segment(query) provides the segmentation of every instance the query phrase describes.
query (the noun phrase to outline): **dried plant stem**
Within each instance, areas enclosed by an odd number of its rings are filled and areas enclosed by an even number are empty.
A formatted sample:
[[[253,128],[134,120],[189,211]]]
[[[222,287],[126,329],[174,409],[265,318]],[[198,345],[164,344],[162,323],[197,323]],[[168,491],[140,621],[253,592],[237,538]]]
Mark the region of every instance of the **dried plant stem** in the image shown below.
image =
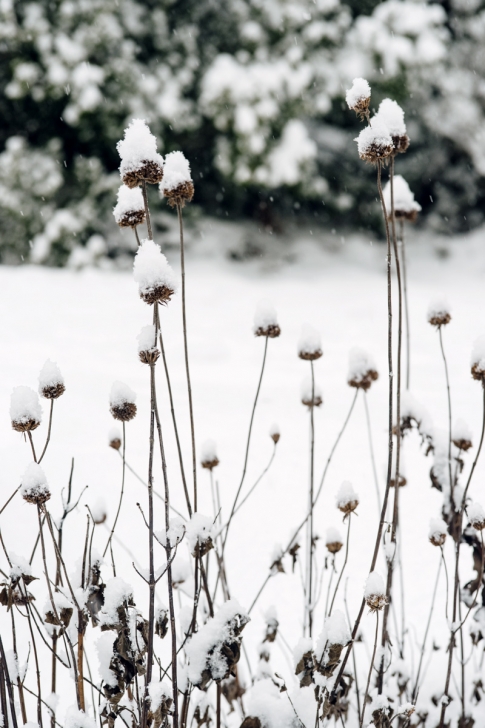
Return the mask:
[[[348,560],[350,537],[350,531],[352,514],[349,512],[348,517],[347,535],[346,542],[346,548],[345,553],[344,562],[341,568],[340,572],[334,592],[330,605],[328,613],[329,617],[332,613],[333,607],[335,600],[341,581]]]
[[[34,462],[37,462],[37,459],[34,444],[32,435],[30,431],[27,432],[27,433],[31,447],[32,452],[33,456]]]
[[[407,285],[407,269],[406,254],[404,230],[404,222],[401,218],[399,221],[399,239],[401,251],[403,286],[405,319],[406,335],[406,389],[409,390],[410,384],[410,324],[408,300]]]
[[[17,685],[23,723],[27,723],[27,716],[25,703],[25,699],[23,691],[23,684],[20,679],[20,675],[18,673],[17,678]],[[16,633],[16,629],[14,611],[12,608],[10,611],[11,615],[12,633],[12,640],[14,655],[18,663],[18,655]]]
[[[355,650],[352,650],[353,666],[354,674],[355,688],[357,707],[357,714],[359,717],[361,713],[360,700],[360,694],[358,680],[358,676],[356,658]],[[348,624],[350,624],[350,617],[348,608],[347,597],[347,589],[348,577],[345,582],[344,599],[344,603],[347,621]]]
[[[221,687],[219,681],[217,684],[216,708],[216,728],[221,728]]]
[[[9,677],[8,668],[2,639],[0,635],[0,655],[1,663],[8,694],[13,728],[17,728],[17,718],[15,708],[15,701],[11,682]],[[2,711],[6,722],[6,728],[8,725],[8,712],[5,706]],[[4,684],[2,679],[2,692],[4,688]],[[3,701],[3,694],[2,696],[2,703]]]
[[[362,728],[364,722],[365,714],[370,683],[375,659],[378,641],[379,623],[379,611],[376,611],[376,627],[375,634],[373,651],[369,669],[365,692],[364,694],[362,711],[360,723],[360,728]]]
[[[50,399],[50,411],[49,416],[48,431],[46,441],[41,455],[38,461],[40,464],[45,454],[50,441],[52,425],[53,413],[54,403],[55,399]]]
[[[103,558],[105,557],[112,540],[121,510],[124,492],[125,480],[125,472],[126,468],[125,466],[126,460],[125,456],[126,452],[126,430],[125,423],[123,420],[122,424],[122,428],[123,432],[122,437],[122,477],[120,497],[116,514],[107,543],[104,550],[103,554]]]
[[[368,404],[367,399],[367,392],[364,392],[364,398],[363,396],[366,419],[366,423],[369,443],[369,447],[371,459],[374,481],[376,492],[377,501],[378,509],[379,516],[381,512],[381,498],[377,473],[373,443],[372,434]]]
[[[430,610],[421,648],[420,653],[420,657],[415,682],[412,693],[411,701],[415,703],[417,699],[420,687],[419,681],[424,657],[427,639],[434,609],[438,586],[442,563],[441,557],[440,559],[431,602]]]
[[[306,593],[305,626],[304,633],[305,635],[308,628],[308,636],[312,637],[313,621],[313,552],[314,530],[314,460],[315,438],[314,409],[313,403],[314,399],[315,387],[314,368],[313,361],[310,361],[311,371],[311,382],[312,390],[310,412],[310,471],[308,501],[309,503],[309,518],[307,524],[307,555],[306,576],[305,589]]]
[[[13,499],[22,486],[20,485],[19,485],[4,504],[0,510],[0,515],[2,514],[9,504]]]
[[[440,348],[443,360],[445,372],[447,393],[448,413],[448,427],[449,431],[448,444],[448,461],[449,481],[449,485],[451,492],[452,508],[455,509],[453,493],[454,495],[454,483],[452,477],[452,461],[451,457],[452,435],[452,414],[451,395],[449,379],[449,375],[447,361],[443,343],[442,332],[442,327],[439,325],[438,330],[439,334]]]
[[[147,192],[147,188],[146,181],[143,180],[141,186],[145,209],[145,213],[147,229],[148,237],[149,240],[153,240],[153,236],[152,229],[150,213],[148,203]]]

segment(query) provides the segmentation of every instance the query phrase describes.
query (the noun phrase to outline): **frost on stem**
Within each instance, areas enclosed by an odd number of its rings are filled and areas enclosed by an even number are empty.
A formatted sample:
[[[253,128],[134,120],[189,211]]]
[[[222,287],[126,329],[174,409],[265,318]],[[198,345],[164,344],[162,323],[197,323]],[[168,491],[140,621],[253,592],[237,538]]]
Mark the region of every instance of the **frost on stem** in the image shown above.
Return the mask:
[[[418,213],[422,209],[420,204],[415,201],[414,195],[405,179],[400,175],[394,175],[394,215],[396,219],[405,220],[411,222],[415,222]],[[388,218],[391,219],[392,215],[391,196],[391,187],[390,182],[387,182],[384,188],[383,193]]]
[[[41,370],[39,377],[39,386],[38,390],[40,395],[47,399],[56,399],[62,395],[65,391],[65,384],[64,379],[57,364],[51,360],[47,360]]]
[[[191,176],[190,163],[181,151],[175,151],[168,154],[165,159],[164,176],[160,188],[162,196],[166,198],[170,206],[174,207],[177,206],[184,207],[185,203],[190,202],[194,194],[194,186]]]
[[[471,362],[471,369],[472,377],[476,380],[481,381],[485,387],[485,336],[481,336],[476,340],[472,351]]]
[[[359,498],[352,485],[349,481],[343,481],[337,493],[336,500],[337,508],[346,516],[355,511],[359,503]]]
[[[404,120],[404,111],[396,101],[386,98],[380,104],[376,117],[384,123],[390,132],[394,147],[394,153],[402,153],[406,152],[409,146],[410,142]]]
[[[35,430],[40,425],[42,418],[42,410],[37,393],[29,387],[25,386],[18,386],[13,389],[11,396],[10,416],[13,429],[19,432],[23,432]]]
[[[371,96],[371,89],[369,83],[364,79],[359,77],[353,80],[351,88],[346,91],[346,101],[349,108],[354,111],[363,120],[368,114],[369,107]]]
[[[137,410],[136,403],[136,394],[129,386],[119,381],[115,381],[112,386],[110,394],[110,410],[113,417],[118,420],[124,422],[129,421],[135,417]]]
[[[466,422],[462,419],[458,419],[455,423],[452,430],[452,443],[460,450],[467,452],[472,446],[472,433]]]
[[[124,130],[124,138],[117,143],[117,149],[121,158],[120,175],[125,185],[130,188],[135,188],[142,182],[157,184],[163,179],[163,157],[157,153],[157,142],[144,119],[133,119],[129,126]]]
[[[440,547],[445,543],[447,535],[448,529],[446,522],[442,519],[438,518],[434,518],[430,520],[429,532],[428,537],[432,545]]]
[[[301,391],[301,399],[302,403],[309,408],[322,406],[323,401],[323,395],[320,387],[316,381],[312,381],[311,377],[307,376],[302,382]]]
[[[138,342],[138,352],[140,360],[143,363],[151,365],[155,364],[159,357],[160,352],[156,345],[157,341],[157,334],[155,325],[151,324],[142,328],[137,338]]]
[[[122,443],[122,435],[120,430],[117,426],[110,429],[108,436],[108,443],[110,447],[116,450],[120,450]]]
[[[249,617],[236,600],[231,599],[224,604],[213,618],[209,619],[192,638],[186,648],[186,654],[189,662],[188,669],[188,676],[191,683],[202,690],[206,689],[211,680],[218,682],[227,678],[231,674],[240,657],[241,632],[249,621]]]
[[[305,325],[302,330],[298,344],[298,355],[300,359],[312,361],[317,359],[322,356],[321,338],[319,332],[309,325]]]
[[[220,463],[217,453],[216,445],[215,440],[209,439],[202,443],[200,460],[202,467],[211,471]]]
[[[142,190],[138,187],[131,188],[123,185],[118,189],[117,199],[117,203],[113,210],[113,214],[116,222],[120,227],[134,227],[144,222],[145,218],[145,208]]]
[[[466,509],[468,518],[472,527],[478,531],[482,531],[485,527],[485,511],[483,507],[477,502],[473,502],[468,505]]]
[[[275,338],[279,336],[281,332],[279,324],[278,325],[276,310],[268,300],[263,300],[258,303],[254,317],[253,333],[257,336],[263,336],[271,338]]]
[[[446,325],[451,321],[451,308],[445,298],[441,297],[432,301],[428,308],[427,317],[427,322],[439,329],[441,326]]]
[[[336,528],[331,527],[327,529],[326,536],[325,544],[327,549],[331,554],[335,554],[339,552],[343,546],[343,540],[340,533]]]
[[[159,245],[152,240],[148,239],[142,241],[139,247],[134,260],[133,271],[134,278],[139,286],[139,295],[147,304],[151,305],[157,302],[162,303],[167,303],[171,298],[177,288],[173,271],[168,262]]]
[[[279,426],[277,423],[273,423],[271,427],[270,426],[269,434],[274,443],[276,444],[279,442],[281,435],[281,431]]]
[[[213,520],[197,512],[193,514],[190,520],[186,525],[186,535],[190,550],[193,556],[204,556],[207,552],[213,548]]]
[[[51,496],[46,477],[41,466],[33,461],[27,468],[22,476],[21,485],[21,495],[27,502],[40,505],[46,502]]]
[[[367,161],[373,163],[389,158],[392,154],[394,149],[393,141],[388,128],[382,120],[375,116],[370,122],[368,126],[363,129],[355,140],[357,143],[359,156],[363,161]]]
[[[380,574],[374,571],[369,574],[366,582],[364,594],[365,600],[371,611],[377,611],[382,609],[387,603],[386,591],[384,581]]]
[[[349,352],[349,368],[347,378],[348,386],[367,391],[371,386],[373,381],[378,380],[378,374],[376,366],[371,356],[365,350],[355,347]]]

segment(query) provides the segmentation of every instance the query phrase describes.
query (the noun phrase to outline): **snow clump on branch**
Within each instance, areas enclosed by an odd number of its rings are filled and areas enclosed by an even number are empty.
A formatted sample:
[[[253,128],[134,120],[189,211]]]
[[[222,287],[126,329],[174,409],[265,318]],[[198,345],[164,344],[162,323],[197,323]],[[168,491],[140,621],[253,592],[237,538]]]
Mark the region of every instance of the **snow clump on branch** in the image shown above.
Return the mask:
[[[387,158],[393,153],[394,147],[391,135],[387,126],[382,120],[375,116],[370,122],[368,126],[364,128],[356,139],[360,158],[364,161],[374,163]]]
[[[271,338],[279,337],[281,330],[277,320],[276,310],[268,300],[261,300],[258,304],[255,312],[253,330],[255,336],[263,336]]]
[[[115,381],[112,386],[110,394],[110,409],[111,413],[115,419],[125,422],[134,418],[137,412],[136,401],[136,393],[127,385],[119,381]]]
[[[369,83],[364,79],[359,77],[354,79],[351,88],[346,91],[346,100],[349,108],[355,111],[358,116],[363,119],[368,113],[371,95],[371,89]]]

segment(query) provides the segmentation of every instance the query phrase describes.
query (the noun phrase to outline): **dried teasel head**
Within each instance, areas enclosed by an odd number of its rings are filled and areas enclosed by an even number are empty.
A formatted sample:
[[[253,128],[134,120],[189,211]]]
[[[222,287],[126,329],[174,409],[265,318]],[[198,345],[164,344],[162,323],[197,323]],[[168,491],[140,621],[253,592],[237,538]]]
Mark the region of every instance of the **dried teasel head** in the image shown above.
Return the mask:
[[[107,510],[105,501],[101,498],[97,498],[99,499],[91,506],[90,510],[93,520],[96,525],[101,525],[106,521],[107,517]]]
[[[58,399],[65,391],[65,385],[63,377],[57,364],[47,359],[39,375],[39,386],[38,390],[40,395],[47,399]]]
[[[427,319],[429,323],[439,329],[443,326],[448,324],[451,320],[451,310],[449,304],[443,299],[438,299],[430,304],[427,315]]]
[[[141,189],[137,186],[130,188],[123,184],[119,189],[117,197],[117,203],[113,210],[113,214],[116,222],[120,227],[129,227],[133,228],[145,221],[145,207]]]
[[[220,463],[219,459],[217,455],[216,445],[213,440],[209,439],[204,442],[201,449],[201,463],[202,467],[211,471]]]
[[[108,436],[108,443],[110,447],[116,450],[120,450],[122,443],[122,437],[121,432],[116,426],[110,429]]]
[[[440,547],[445,543],[448,531],[446,522],[442,518],[430,519],[429,536],[429,540],[431,544],[435,546]]]
[[[407,152],[410,142],[407,132],[404,120],[404,112],[397,102],[391,99],[387,98],[380,103],[376,117],[384,123],[388,129],[390,133],[394,147],[394,154]]]
[[[475,341],[471,358],[471,370],[472,376],[476,381],[481,381],[483,386],[485,387],[485,336],[481,336]]]
[[[168,154],[165,159],[164,174],[163,180],[160,186],[161,195],[166,198],[170,206],[174,207],[176,206],[183,207],[193,199],[194,189],[189,162],[181,151],[176,151]]]
[[[319,359],[323,353],[322,351],[320,334],[312,327],[306,324],[303,328],[298,344],[298,357],[304,360],[311,361]]]
[[[328,528],[326,536],[326,541],[325,545],[330,554],[334,554],[338,553],[343,547],[343,540],[338,530],[334,528]]]
[[[355,78],[352,83],[352,87],[346,91],[346,99],[348,107],[356,113],[362,120],[368,116],[371,97],[371,89],[369,84],[364,78]]]
[[[164,304],[168,303],[177,288],[173,271],[159,245],[152,240],[146,239],[141,242],[134,260],[133,271],[134,278],[139,286],[139,294],[143,301],[150,305],[157,303]]]
[[[394,215],[395,219],[411,222],[415,222],[418,213],[422,209],[420,204],[414,200],[414,195],[405,179],[400,175],[394,175],[393,189],[394,195]],[[392,221],[392,211],[391,186],[390,181],[386,183],[383,191],[386,210],[388,219]]]
[[[323,402],[322,392],[318,384],[310,377],[306,377],[302,382],[301,393],[301,402],[310,409],[314,407],[320,407]]]
[[[485,510],[478,502],[474,502],[469,504],[466,509],[468,518],[472,527],[477,531],[481,531],[485,529]]]
[[[366,583],[364,595],[366,603],[372,611],[378,611],[384,608],[388,602],[386,595],[386,592],[384,582],[382,578],[377,572],[373,571],[368,576]]]
[[[117,420],[124,422],[129,421],[135,417],[137,412],[136,401],[136,394],[129,386],[119,381],[115,381],[112,386],[110,396],[110,410],[113,417]]]
[[[21,494],[25,501],[39,506],[44,504],[51,496],[46,477],[42,468],[37,463],[33,462],[27,468],[22,477],[21,486]]]
[[[269,301],[263,300],[258,303],[254,318],[253,331],[256,336],[264,336],[268,338],[276,338],[280,336],[281,330],[278,323],[276,311]]]
[[[363,160],[374,164],[380,161],[384,161],[393,155],[394,147],[392,138],[387,127],[378,117],[374,117],[370,122],[368,126],[363,129],[355,140],[357,141],[359,157]]]
[[[279,424],[274,423],[273,424],[270,429],[269,434],[271,438],[275,445],[279,442],[281,435],[280,429],[278,425]]]
[[[120,168],[120,175],[125,185],[129,188],[134,188],[143,182],[150,184],[157,184],[161,182],[163,175],[163,158],[157,152],[157,142],[144,119],[133,119],[129,126],[124,130],[124,139],[118,142],[117,147],[121,159]]]
[[[29,387],[25,386],[18,386],[13,389],[11,396],[10,413],[12,428],[19,432],[26,432],[35,430],[40,425],[42,418],[42,410],[37,393]]]
[[[160,355],[160,352],[156,345],[157,343],[157,336],[156,327],[152,324],[142,328],[137,338],[138,342],[138,354],[141,362],[152,366],[156,363]]]

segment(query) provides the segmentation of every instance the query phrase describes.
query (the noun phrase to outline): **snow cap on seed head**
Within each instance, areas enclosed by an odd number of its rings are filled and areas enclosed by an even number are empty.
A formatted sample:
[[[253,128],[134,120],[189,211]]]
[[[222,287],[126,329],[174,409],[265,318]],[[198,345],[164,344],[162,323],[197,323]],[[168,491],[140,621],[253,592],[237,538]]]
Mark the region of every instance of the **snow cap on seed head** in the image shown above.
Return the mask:
[[[364,350],[355,346],[349,353],[349,367],[347,379],[349,386],[366,391],[370,388],[372,382],[378,380],[378,374],[376,366],[372,357]]]
[[[384,581],[380,574],[374,571],[369,574],[366,582],[364,594],[365,600],[371,611],[377,611],[383,608],[387,604],[386,591]]]
[[[298,344],[298,355],[301,359],[313,361],[319,358],[322,356],[321,339],[319,332],[311,326],[306,323],[302,328],[302,330]]]
[[[157,151],[157,142],[155,137],[151,132],[145,120],[141,119],[133,119],[124,132],[124,138],[117,143],[117,149],[121,158],[120,175],[125,185],[131,188],[137,187],[143,181],[152,184],[160,183],[163,176],[163,158]]]
[[[455,446],[461,450],[466,451],[472,447],[472,435],[471,431],[466,422],[462,419],[458,419],[455,423],[452,432],[452,440]]]
[[[269,434],[274,443],[277,444],[281,436],[281,431],[279,426],[277,423],[273,423],[271,427],[270,426]]]
[[[190,164],[182,151],[175,151],[168,154],[165,159],[164,176],[160,187],[160,191],[163,197],[167,198],[169,204],[173,207],[177,205],[183,206],[192,200],[194,192],[194,187],[191,175]]]
[[[14,388],[11,395],[10,414],[13,429],[20,432],[32,431],[38,427],[42,419],[42,410],[37,393],[29,387],[21,385]]]
[[[485,511],[483,507],[477,502],[473,502],[467,506],[467,513],[470,523],[475,530],[482,531],[485,527]]]
[[[370,121],[369,125],[363,129],[355,140],[357,143],[359,156],[362,160],[374,163],[380,160],[388,158],[393,153],[394,147],[392,138],[388,128],[384,122],[375,115]]]
[[[396,219],[405,220],[413,223],[417,217],[417,213],[421,211],[421,205],[414,200],[414,195],[405,179],[400,175],[394,175],[394,215]],[[392,217],[391,192],[390,182],[386,182],[383,192],[387,216],[390,220]]]
[[[65,391],[65,382],[60,370],[56,363],[49,360],[47,360],[41,370],[39,377],[39,394],[48,399],[56,399],[62,395]]]
[[[349,481],[343,481],[336,495],[336,504],[339,510],[346,515],[352,513],[357,507],[359,503],[359,498],[352,485]]]
[[[109,432],[108,437],[108,443],[110,447],[116,450],[120,449],[122,442],[122,437],[120,429],[117,427],[112,427]]]
[[[430,520],[429,532],[428,536],[431,543],[436,546],[442,546],[446,539],[448,531],[446,522],[440,518],[434,518]]]
[[[46,502],[51,496],[46,477],[41,466],[33,461],[27,468],[22,476],[21,485],[21,495],[27,502],[40,505]]]
[[[430,324],[439,328],[444,325],[447,325],[451,320],[451,307],[444,297],[440,297],[431,302],[428,308],[427,319]]]
[[[115,381],[112,386],[110,394],[110,411],[114,418],[120,421],[128,421],[134,418],[137,412],[136,401],[136,394],[129,386],[124,383],[119,381]]]
[[[277,318],[276,310],[268,300],[263,299],[257,305],[254,317],[253,333],[257,336],[265,336],[271,338],[275,338],[280,335],[281,331]]]
[[[302,382],[301,391],[301,402],[309,408],[314,407],[319,407],[323,402],[323,396],[321,388],[315,380],[312,382],[311,376],[306,376]]]
[[[409,138],[407,134],[406,126],[404,120],[404,111],[396,101],[386,98],[380,104],[376,116],[385,123],[391,135],[395,152],[404,153],[409,146]]]
[[[481,335],[475,342],[472,350],[471,363],[471,372],[473,378],[481,382],[485,387],[485,336]]]
[[[346,91],[346,100],[349,108],[355,111],[357,115],[363,118],[367,115],[371,96],[371,89],[369,84],[364,78],[354,78],[351,88]]]
[[[120,227],[134,227],[144,222],[145,218],[145,207],[142,192],[139,187],[130,188],[125,185],[121,185],[117,194],[117,203],[113,210],[113,214],[116,222]]]
[[[330,553],[335,554],[340,551],[343,545],[343,541],[339,531],[335,528],[331,527],[327,529],[326,536],[325,544],[327,549]]]
[[[141,362],[152,365],[158,360],[160,353],[159,349],[157,347],[157,334],[155,325],[151,324],[143,327],[137,337],[138,343],[138,353]]]
[[[152,240],[144,239],[139,247],[134,260],[133,271],[134,279],[139,285],[139,293],[141,298],[150,305],[156,302],[163,303],[168,302],[177,288],[173,271],[168,262],[159,245]]]
[[[202,444],[201,451],[201,463],[202,467],[211,471],[215,467],[219,464],[215,440],[209,439]]]

